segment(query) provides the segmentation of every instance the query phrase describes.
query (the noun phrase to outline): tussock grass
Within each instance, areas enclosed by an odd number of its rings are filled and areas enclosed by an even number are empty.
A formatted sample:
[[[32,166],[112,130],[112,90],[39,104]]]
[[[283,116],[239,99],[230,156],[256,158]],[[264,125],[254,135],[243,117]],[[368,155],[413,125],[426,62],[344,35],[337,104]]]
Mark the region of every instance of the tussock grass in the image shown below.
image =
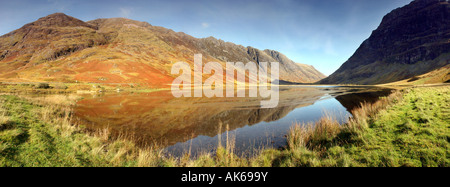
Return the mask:
[[[448,167],[450,163],[448,156],[450,134],[448,130],[450,126],[450,87],[438,87],[436,88],[415,88],[398,91],[373,103],[363,103],[361,108],[355,109],[347,124],[340,125],[332,115],[328,114],[317,122],[308,124],[295,124],[287,134],[287,146],[282,149],[260,149],[251,157],[238,156],[235,152],[235,137],[228,134],[228,125],[219,124],[219,145],[215,153],[205,152],[194,157],[189,150],[183,157],[172,157],[157,147],[139,148],[124,135],[113,139],[108,129],[94,132],[90,132],[72,123],[72,106],[78,98],[74,96],[50,96],[39,98],[0,95],[0,166],[103,166],[113,167],[122,166],[157,167],[345,167],[366,166],[391,167],[410,166],[414,167],[427,166],[439,166]],[[221,144],[225,139],[225,145]]]
[[[46,95],[42,97],[37,97],[33,98],[25,96],[22,96],[22,97],[35,104],[45,106],[51,106],[58,107],[67,108],[74,105],[77,100],[81,99],[81,97],[77,95]]]
[[[7,129],[1,129],[0,134],[0,166],[49,166],[53,167],[68,166],[156,166],[160,165],[154,158],[163,158],[161,153],[155,150],[149,149],[139,149],[136,145],[129,141],[122,139],[111,140],[110,136],[108,131],[88,132],[81,128],[72,124],[72,105],[78,97],[66,96],[49,96],[42,98],[33,98],[29,97],[21,98],[17,96],[1,96],[2,103],[1,108],[8,109],[7,117],[10,118],[11,127]]]
[[[18,166],[22,167],[47,166],[53,167],[80,166],[96,167],[100,166],[113,167],[133,166],[140,167],[170,167],[183,166],[187,167],[198,166],[242,166],[240,160],[244,160],[234,155],[234,137],[228,135],[228,126],[226,126],[226,143],[225,147],[220,146],[217,150],[217,154],[204,153],[193,160],[189,151],[184,157],[178,158],[169,156],[161,149],[156,146],[139,147],[125,135],[113,138],[108,128],[94,132],[88,131],[73,123],[72,116],[72,106],[79,98],[75,96],[50,95],[43,97],[15,96],[0,96],[1,105],[0,109],[1,119],[11,119],[14,124],[10,129],[0,129],[0,166]]]
[[[7,109],[4,108],[2,104],[5,102],[4,99],[0,99],[0,130],[2,130],[8,128],[9,123],[9,119],[10,119],[7,115]]]
[[[331,116],[327,114],[325,117],[321,118],[318,122],[314,123],[302,124],[297,124],[293,126],[289,132],[287,140],[288,140],[288,149],[294,149],[300,147],[308,147],[312,149],[320,149],[322,145],[326,144],[329,140],[330,137],[334,137],[340,132],[342,128],[338,122]]]
[[[402,96],[402,92],[395,92],[388,97],[384,97],[374,103],[362,103],[360,108],[357,108],[352,111],[353,117],[348,120],[347,124],[341,125],[331,114],[327,113],[315,123],[301,124],[295,124],[289,132],[287,140],[288,142],[288,148],[293,149],[300,147],[305,147],[312,150],[322,150],[325,148],[335,145],[340,145],[349,143],[350,140],[346,139],[347,136],[360,134],[367,130],[372,119],[381,110],[385,109],[390,105],[398,101]]]
[[[314,124],[297,124],[291,129],[288,139],[288,148],[281,152],[290,156],[280,156],[278,163],[282,166],[341,166],[345,167],[352,166],[398,167],[402,166],[423,167],[434,167],[439,166],[446,167],[450,166],[450,161],[447,155],[450,147],[449,141],[450,115],[449,107],[450,99],[450,87],[439,87],[437,88],[417,88],[398,91],[387,97],[382,98],[373,104],[365,103],[360,108],[353,110],[353,116],[347,124],[341,125],[328,115]]]

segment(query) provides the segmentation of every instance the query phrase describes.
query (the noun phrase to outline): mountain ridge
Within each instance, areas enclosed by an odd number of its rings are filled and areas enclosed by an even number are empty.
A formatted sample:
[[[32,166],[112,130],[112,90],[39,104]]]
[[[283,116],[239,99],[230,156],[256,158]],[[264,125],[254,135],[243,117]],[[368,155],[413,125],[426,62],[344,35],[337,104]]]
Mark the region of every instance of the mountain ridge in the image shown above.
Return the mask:
[[[203,53],[204,62],[217,61],[223,64],[228,61],[241,62],[246,63],[252,61],[259,63],[263,61],[272,62],[280,61],[280,79],[291,82],[308,83],[315,82],[325,77],[312,66],[297,64],[279,52],[271,50],[261,50],[251,47],[246,47],[212,37],[204,38],[196,38],[186,34],[150,24],[125,18],[102,18],[85,22],[62,13],[55,13],[39,19],[5,35],[0,36],[0,80],[5,80],[13,82],[28,81],[83,82],[110,83],[144,83],[159,87],[170,84],[175,77],[169,74],[171,66],[174,62],[183,61],[193,64],[193,54]]]
[[[370,37],[364,41],[354,54],[333,74],[319,82],[325,84],[380,84],[398,81],[420,75],[442,67],[450,63],[450,5],[448,1],[436,0],[416,0],[403,7],[394,10],[385,16],[377,29],[373,31]]]

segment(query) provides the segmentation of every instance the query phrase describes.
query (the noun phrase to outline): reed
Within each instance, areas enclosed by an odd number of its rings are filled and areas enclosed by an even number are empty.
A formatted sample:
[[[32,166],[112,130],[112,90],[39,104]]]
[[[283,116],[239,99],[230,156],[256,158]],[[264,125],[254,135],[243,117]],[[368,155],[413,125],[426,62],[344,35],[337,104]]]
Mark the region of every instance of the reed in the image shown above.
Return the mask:
[[[417,88],[398,91],[373,103],[362,103],[361,107],[352,111],[353,115],[346,124],[339,124],[334,116],[326,113],[323,118],[314,123],[293,125],[287,136],[287,146],[282,149],[259,148],[251,157],[236,155],[236,139],[229,131],[229,125],[218,124],[218,146],[215,152],[204,152],[194,156],[191,152],[191,144],[185,156],[179,158],[171,156],[156,146],[141,147],[132,142],[136,137],[124,135],[113,136],[108,128],[94,132],[86,130],[78,124],[74,124],[72,107],[79,98],[75,96],[26,97],[9,95],[0,96],[0,166],[99,166],[118,167],[129,166],[152,167],[265,167],[284,166],[288,167],[307,166],[313,167],[348,166],[450,166],[450,162],[446,153],[450,146],[448,142],[448,130],[450,122],[448,106],[450,99],[450,87],[440,88]]]

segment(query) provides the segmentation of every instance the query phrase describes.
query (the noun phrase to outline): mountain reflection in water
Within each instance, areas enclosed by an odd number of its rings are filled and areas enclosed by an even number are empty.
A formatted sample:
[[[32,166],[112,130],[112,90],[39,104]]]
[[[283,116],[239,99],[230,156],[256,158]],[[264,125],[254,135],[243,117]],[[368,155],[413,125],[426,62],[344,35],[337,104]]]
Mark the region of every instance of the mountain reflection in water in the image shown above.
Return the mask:
[[[285,136],[291,126],[295,123],[302,123],[313,122],[321,118],[325,112],[334,116],[343,124],[351,114],[349,112],[363,102],[375,102],[379,97],[388,95],[392,90],[372,87],[331,87],[297,86],[295,87],[280,87],[280,100],[277,108],[267,109],[260,108],[260,101],[267,99],[255,98],[174,98],[170,91],[164,91],[148,93],[123,93],[99,95],[84,95],[84,99],[78,102],[75,109],[75,115],[80,122],[89,129],[94,130],[108,128],[114,136],[124,135],[131,138],[141,145],[147,145],[155,143],[167,149],[170,154],[179,155],[190,149],[194,154],[199,151],[212,151],[217,146],[219,131],[223,133],[228,125],[229,135],[234,138],[236,146],[236,153],[251,154],[253,150],[263,147],[280,147],[285,145]],[[223,124],[222,129],[219,129],[219,123]]]

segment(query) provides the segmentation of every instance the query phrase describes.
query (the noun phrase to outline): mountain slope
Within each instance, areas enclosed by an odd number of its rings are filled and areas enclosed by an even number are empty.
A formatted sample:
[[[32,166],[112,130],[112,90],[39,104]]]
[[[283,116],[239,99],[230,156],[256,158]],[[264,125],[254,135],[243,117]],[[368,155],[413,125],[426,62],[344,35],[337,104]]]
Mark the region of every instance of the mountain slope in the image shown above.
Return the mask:
[[[245,47],[213,38],[206,38],[198,39],[183,33],[178,33],[162,27],[153,26],[148,23],[121,18],[100,19],[85,22],[61,13],[57,13],[42,18],[19,29],[0,37],[0,81],[21,82],[49,81],[56,82],[83,82],[106,83],[136,83],[149,85],[155,87],[161,87],[169,85],[177,75],[170,75],[172,64],[181,61],[193,64],[194,54],[203,53],[203,63],[214,61],[225,65],[226,61],[237,62],[280,62],[280,79],[284,81],[306,83],[314,82],[326,77],[311,66],[307,65],[297,64],[279,52],[268,50],[263,51],[249,47]]]
[[[403,80],[395,82],[388,83],[383,85],[387,86],[408,85],[420,85],[427,84],[427,85],[431,84],[450,83],[450,64],[422,75],[416,76]]]
[[[346,62],[333,74],[319,83],[327,84],[377,84],[397,81],[409,78],[426,73],[444,66],[450,63],[450,5],[448,1],[436,0],[416,0],[405,6],[397,9],[386,15],[379,26],[366,41],[365,40],[352,57]]]

